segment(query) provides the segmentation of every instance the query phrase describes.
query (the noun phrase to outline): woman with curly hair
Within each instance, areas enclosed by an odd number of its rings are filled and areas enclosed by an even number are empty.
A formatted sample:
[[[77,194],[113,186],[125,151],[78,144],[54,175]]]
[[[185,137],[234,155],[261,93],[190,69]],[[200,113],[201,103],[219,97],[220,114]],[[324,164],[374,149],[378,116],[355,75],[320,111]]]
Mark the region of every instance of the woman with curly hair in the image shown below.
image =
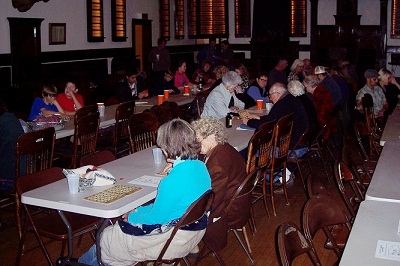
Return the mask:
[[[213,251],[218,251],[225,247],[227,240],[228,225],[233,221],[231,215],[234,214],[236,218],[239,211],[244,201],[249,199],[242,198],[234,203],[234,205],[231,209],[233,213],[226,213],[226,208],[233,196],[236,190],[246,177],[245,161],[238,151],[227,142],[227,132],[224,124],[219,119],[212,117],[206,117],[192,122],[196,132],[197,139],[201,144],[201,154],[205,155],[205,162],[211,177],[211,183],[212,189],[215,195],[211,213],[209,219],[209,223],[204,240]]]

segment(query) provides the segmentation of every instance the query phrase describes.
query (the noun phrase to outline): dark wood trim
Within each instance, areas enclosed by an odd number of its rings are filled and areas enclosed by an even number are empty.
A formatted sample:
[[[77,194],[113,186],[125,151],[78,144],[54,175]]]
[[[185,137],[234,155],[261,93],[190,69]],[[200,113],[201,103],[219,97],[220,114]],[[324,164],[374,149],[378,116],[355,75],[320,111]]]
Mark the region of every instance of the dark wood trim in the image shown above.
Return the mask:
[[[11,64],[11,55],[10,53],[8,54],[0,54],[0,66],[10,66]]]
[[[117,56],[131,56],[132,50],[129,46],[126,48],[100,49],[78,50],[68,51],[46,52],[42,52],[41,57],[43,63],[51,62],[66,61],[83,60],[87,59],[110,58]]]

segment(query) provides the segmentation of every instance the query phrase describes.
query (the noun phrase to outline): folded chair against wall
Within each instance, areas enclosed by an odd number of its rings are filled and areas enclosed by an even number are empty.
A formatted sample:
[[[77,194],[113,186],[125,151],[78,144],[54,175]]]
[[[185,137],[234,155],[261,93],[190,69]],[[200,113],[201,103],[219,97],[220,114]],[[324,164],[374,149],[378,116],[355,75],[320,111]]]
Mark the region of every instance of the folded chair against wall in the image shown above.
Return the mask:
[[[304,235],[298,227],[294,224],[290,222],[287,222],[280,225],[278,229],[278,247],[281,263],[281,265],[286,266],[290,266],[295,259],[302,254],[307,253],[311,261],[314,266],[320,266],[321,264],[319,259],[316,253],[313,249],[311,243],[306,239]]]
[[[47,249],[46,250],[44,239],[56,240],[65,242],[68,238],[68,233],[67,228],[58,214],[55,210],[44,209],[40,212],[33,212],[31,206],[24,204],[22,204],[24,210],[27,218],[24,226],[22,235],[19,246],[16,265],[19,265],[23,251],[25,239],[28,232],[33,232],[44,254],[49,265],[54,265]],[[45,170],[33,173],[20,177],[17,181],[16,188],[19,196],[26,192],[49,184],[65,178],[61,168],[50,168]],[[93,230],[97,229],[99,219],[97,217],[93,217],[65,212],[64,213],[71,225],[73,237],[76,237]],[[63,255],[64,248],[62,248],[60,256]],[[94,242],[94,235],[92,231],[92,237]]]
[[[16,181],[22,176],[44,170],[52,167],[53,156],[55,137],[55,131],[53,127],[30,132],[22,134],[17,140],[15,147],[16,167]],[[15,192],[16,212],[17,226],[20,238],[22,228],[21,224],[20,195]]]

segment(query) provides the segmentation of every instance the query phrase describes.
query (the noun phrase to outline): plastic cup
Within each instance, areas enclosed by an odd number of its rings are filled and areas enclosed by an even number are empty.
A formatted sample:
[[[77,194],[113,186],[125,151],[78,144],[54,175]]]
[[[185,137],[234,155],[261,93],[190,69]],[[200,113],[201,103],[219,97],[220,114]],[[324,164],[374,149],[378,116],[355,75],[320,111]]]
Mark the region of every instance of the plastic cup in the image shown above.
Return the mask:
[[[189,94],[189,88],[190,90],[189,86],[184,86],[184,94]]]
[[[266,110],[267,114],[268,114],[273,106],[273,103],[266,103]]]
[[[100,117],[104,117],[105,113],[105,107],[104,103],[97,103],[99,113]]]
[[[159,61],[160,55],[158,54],[156,54],[156,58],[158,62]]]
[[[70,194],[77,194],[79,190],[79,175],[77,174],[68,174],[67,177],[68,185]]]
[[[163,95],[158,95],[158,105],[161,105],[164,101],[165,96]]]
[[[164,90],[164,96],[165,100],[169,99],[169,90]]]
[[[262,109],[263,104],[263,100],[257,100],[257,109],[260,110]]]
[[[163,153],[162,155],[162,151],[161,148],[153,148],[152,152],[153,154],[154,163],[157,164],[161,164]]]

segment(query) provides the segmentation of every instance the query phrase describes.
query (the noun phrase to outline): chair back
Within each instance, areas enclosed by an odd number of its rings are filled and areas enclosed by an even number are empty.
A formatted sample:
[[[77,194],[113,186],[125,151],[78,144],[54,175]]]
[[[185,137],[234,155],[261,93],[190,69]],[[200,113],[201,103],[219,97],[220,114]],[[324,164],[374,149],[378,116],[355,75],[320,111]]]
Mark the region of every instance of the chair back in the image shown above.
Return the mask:
[[[82,117],[78,119],[75,125],[74,138],[74,148],[72,162],[72,167],[76,168],[78,164],[78,156],[82,156],[95,153],[96,149],[97,142],[98,132],[100,121],[99,116],[99,112],[94,112]]]
[[[345,225],[350,232],[351,228],[350,220],[342,208],[338,204],[334,199],[329,196],[325,195],[316,195],[309,199],[306,203],[303,210],[302,220],[304,233],[307,239],[313,244],[313,238],[319,229],[323,229],[323,230],[327,237],[331,242],[334,250],[338,257],[341,257],[341,251],[338,246],[336,240],[332,235],[330,231],[330,227],[337,225]]]
[[[294,224],[290,222],[287,222],[280,225],[278,231],[278,247],[281,263],[281,265],[286,266],[292,265],[293,260],[301,254],[308,253],[309,256],[314,266],[318,266],[321,265],[320,261],[316,253],[313,249],[311,243],[306,239],[304,235],[298,227]]]
[[[277,122],[274,127],[273,144],[272,156],[270,161],[269,168],[274,169],[273,172],[285,166],[289,150],[291,135],[293,124],[293,113],[280,118]]]
[[[57,181],[65,178],[65,175],[63,173],[61,168],[57,167],[53,167],[44,170],[32,173],[28,175],[23,176],[18,179],[16,183],[16,189],[19,195],[21,195],[26,192],[46,185]]]
[[[268,164],[272,148],[272,138],[274,129],[275,121],[271,121],[263,124],[253,135],[249,141],[247,154],[246,167],[246,172],[249,173],[253,171],[257,168],[260,169],[265,168]]]
[[[87,115],[90,114],[98,112],[98,108],[97,105],[90,105],[88,106],[84,106],[80,108],[80,109],[75,112],[74,119],[74,123],[76,126],[77,121],[82,117]]]
[[[52,127],[47,128],[22,134],[17,140],[15,145],[16,167],[16,180],[22,175],[28,174],[47,169],[52,167],[54,145],[55,141],[55,129]],[[21,169],[24,172],[20,172]]]
[[[370,133],[368,129],[365,125],[365,124],[360,121],[356,121],[354,125],[354,128],[356,137],[358,144],[358,148],[360,149],[363,156],[365,160],[369,163],[371,163],[370,157],[365,148],[363,143],[362,138],[369,138]],[[371,146],[370,149],[372,148]]]
[[[177,103],[173,101],[166,101],[162,103],[161,106],[165,107],[171,112],[172,118],[177,118],[182,116],[182,111]]]
[[[130,117],[128,123],[130,143],[131,153],[133,153],[150,147],[156,144],[156,138],[157,132],[159,125],[157,118],[153,113],[149,112],[144,112],[142,113],[135,114]]]
[[[364,198],[360,191],[356,180],[353,174],[347,165],[343,162],[335,162],[334,167],[334,171],[336,184],[343,200],[351,216],[354,218],[358,209],[360,203]]]
[[[199,92],[196,96],[194,100],[196,101],[197,110],[197,114],[198,118],[200,118],[202,113],[204,109],[204,106],[208,96],[210,93],[210,91],[206,91]]]
[[[164,106],[160,106],[156,105],[150,109],[150,112],[154,114],[157,118],[159,125],[160,126],[165,123],[173,119],[173,116],[171,110]]]
[[[311,198],[315,195],[320,195],[318,194],[326,195],[330,195],[330,194],[327,188],[319,176],[318,176],[314,174],[310,174],[307,178],[307,182],[306,180],[307,185],[307,189],[308,197]]]
[[[128,121],[131,116],[135,113],[135,102],[133,101],[128,101],[120,104],[118,106],[115,112],[115,118],[116,122],[114,128],[114,139],[113,144],[114,154],[116,155],[121,153],[124,152],[130,148],[119,150],[119,146],[121,143],[125,143],[129,142],[129,138]]]
[[[257,173],[257,169],[255,169],[251,172],[250,172],[237,189],[235,193],[226,208],[226,212],[229,218],[228,225],[229,229],[241,229],[249,220],[251,214],[252,200],[252,194],[259,180],[259,176]],[[240,209],[234,209],[234,206],[240,206]]]
[[[99,166],[117,159],[116,157],[111,151],[107,150],[103,150],[98,152],[81,157],[79,165],[81,166],[90,165]]]
[[[175,226],[169,238],[162,249],[154,265],[159,265],[159,263],[163,261],[163,257],[165,254],[169,246],[172,241],[178,230],[184,226],[191,224],[197,221],[201,218],[211,209],[212,203],[214,199],[214,194],[212,190],[208,190],[195,201],[191,204]],[[180,260],[180,258],[170,259],[166,260],[167,263],[172,264],[170,263]]]
[[[309,145],[309,138],[311,131],[307,128],[303,134],[301,136],[293,148],[289,151],[288,156],[288,158],[293,158],[298,159],[295,150],[296,150],[302,147],[308,147]]]

